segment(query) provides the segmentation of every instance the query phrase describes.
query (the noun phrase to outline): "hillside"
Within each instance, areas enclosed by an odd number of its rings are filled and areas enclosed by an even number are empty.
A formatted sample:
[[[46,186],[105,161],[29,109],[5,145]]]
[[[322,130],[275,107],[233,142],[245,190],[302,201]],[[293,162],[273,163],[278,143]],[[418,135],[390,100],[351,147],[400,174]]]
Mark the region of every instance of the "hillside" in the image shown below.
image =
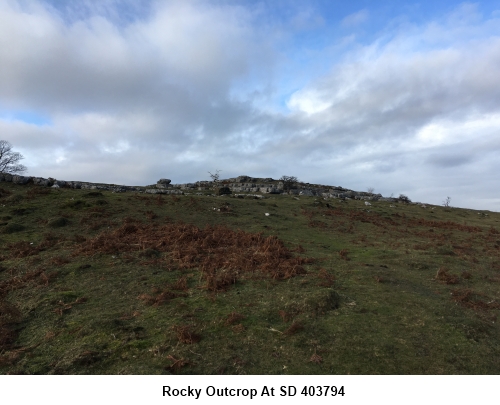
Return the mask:
[[[93,185],[77,188],[67,183],[56,187],[0,181],[0,374],[480,374],[500,374],[500,332],[497,320],[500,307],[500,213],[407,203],[345,189],[304,185],[306,193],[280,194],[278,182],[268,178],[268,191],[242,189],[229,178],[230,194],[215,196],[210,184],[170,185],[123,189]]]

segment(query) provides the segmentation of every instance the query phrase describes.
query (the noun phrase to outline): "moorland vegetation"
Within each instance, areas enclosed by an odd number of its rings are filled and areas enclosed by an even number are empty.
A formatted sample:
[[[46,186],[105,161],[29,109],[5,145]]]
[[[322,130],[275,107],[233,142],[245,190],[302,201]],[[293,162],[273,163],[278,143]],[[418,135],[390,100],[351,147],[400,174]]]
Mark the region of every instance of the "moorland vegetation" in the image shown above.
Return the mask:
[[[107,191],[44,187],[3,182],[0,186],[0,374],[498,374],[500,370],[500,329],[498,324],[500,281],[500,213],[398,202],[372,201],[368,207],[363,201],[279,194],[260,199],[213,195],[211,191],[181,195],[149,195],[138,192],[114,193]]]

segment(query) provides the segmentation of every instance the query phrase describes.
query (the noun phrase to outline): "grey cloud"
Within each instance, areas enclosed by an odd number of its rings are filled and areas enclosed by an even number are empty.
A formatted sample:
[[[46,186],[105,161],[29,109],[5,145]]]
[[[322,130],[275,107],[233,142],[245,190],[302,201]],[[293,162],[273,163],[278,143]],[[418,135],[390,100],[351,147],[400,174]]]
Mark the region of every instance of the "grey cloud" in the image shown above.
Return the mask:
[[[466,155],[462,154],[463,155],[437,154],[431,154],[426,160],[426,162],[434,166],[441,168],[455,168],[469,163],[473,161],[473,159],[470,155]]]

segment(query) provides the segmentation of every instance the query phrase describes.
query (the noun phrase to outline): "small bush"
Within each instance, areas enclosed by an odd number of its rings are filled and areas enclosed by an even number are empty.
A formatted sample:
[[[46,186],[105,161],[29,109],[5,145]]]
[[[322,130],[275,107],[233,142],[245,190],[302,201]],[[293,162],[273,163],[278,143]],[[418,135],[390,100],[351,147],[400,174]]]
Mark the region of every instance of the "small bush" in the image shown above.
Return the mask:
[[[406,203],[411,203],[411,202],[410,198],[403,194],[400,194],[398,198],[399,202]]]

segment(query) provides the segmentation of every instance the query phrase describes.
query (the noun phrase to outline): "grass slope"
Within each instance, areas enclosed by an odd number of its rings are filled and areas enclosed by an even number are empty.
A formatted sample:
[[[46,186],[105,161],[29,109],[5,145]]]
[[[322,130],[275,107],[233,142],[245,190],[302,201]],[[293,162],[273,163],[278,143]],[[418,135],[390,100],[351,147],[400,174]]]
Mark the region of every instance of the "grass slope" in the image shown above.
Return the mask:
[[[374,202],[367,208],[362,201],[341,201],[279,195],[263,200],[198,195],[186,196],[152,196],[65,189],[56,190],[0,183],[0,373],[7,374],[486,374],[500,373],[500,337],[498,324],[500,272],[500,214],[461,209]]]

